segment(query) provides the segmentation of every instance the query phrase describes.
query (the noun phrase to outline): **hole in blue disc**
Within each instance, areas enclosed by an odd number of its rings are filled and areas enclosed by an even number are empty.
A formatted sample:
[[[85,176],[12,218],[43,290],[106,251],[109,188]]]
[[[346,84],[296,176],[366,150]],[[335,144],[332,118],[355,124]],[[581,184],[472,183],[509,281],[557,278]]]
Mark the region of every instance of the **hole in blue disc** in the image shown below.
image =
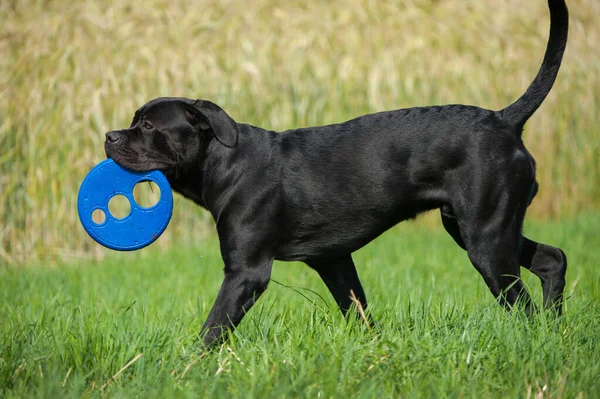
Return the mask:
[[[159,201],[161,197],[161,192],[159,186],[155,182],[151,181],[139,181],[134,187],[133,192],[133,196],[135,201],[140,207],[145,208],[150,208],[156,205]]]
[[[91,217],[94,224],[99,225],[103,224],[105,222],[106,218],[105,212],[101,209],[95,209],[92,213]]]
[[[122,219],[126,217],[130,214],[131,210],[131,205],[127,197],[121,194],[117,194],[111,198],[108,203],[108,210],[112,216],[118,219]]]

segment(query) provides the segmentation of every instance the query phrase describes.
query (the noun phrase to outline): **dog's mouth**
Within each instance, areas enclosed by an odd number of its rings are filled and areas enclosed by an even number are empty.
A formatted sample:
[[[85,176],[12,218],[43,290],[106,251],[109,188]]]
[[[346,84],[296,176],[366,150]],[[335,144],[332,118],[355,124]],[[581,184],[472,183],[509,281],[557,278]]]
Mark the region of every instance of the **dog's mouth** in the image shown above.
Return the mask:
[[[123,149],[118,150],[105,145],[105,151],[107,158],[113,159],[116,163],[124,168],[134,172],[146,172],[154,170],[158,170],[164,173],[171,169],[171,164],[162,160],[153,159],[144,154],[140,154],[129,150]]]
[[[131,162],[124,158],[118,156],[114,157],[107,157],[112,158],[116,163],[128,170],[135,172],[147,172],[155,170],[158,170],[164,173],[168,172],[171,169],[170,166],[164,163],[160,162],[153,161],[149,159],[141,159],[140,162]]]

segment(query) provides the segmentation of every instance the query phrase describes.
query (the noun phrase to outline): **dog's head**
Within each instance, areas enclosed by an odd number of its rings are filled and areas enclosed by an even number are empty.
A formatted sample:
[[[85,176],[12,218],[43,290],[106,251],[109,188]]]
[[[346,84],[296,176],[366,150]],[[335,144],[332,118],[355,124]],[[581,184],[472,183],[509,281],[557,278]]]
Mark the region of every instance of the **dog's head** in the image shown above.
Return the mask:
[[[217,105],[209,101],[180,98],[158,98],[149,102],[137,110],[129,128],[106,133],[105,150],[107,156],[125,168],[136,171],[160,170],[164,172],[196,164],[202,159],[204,149],[213,138],[226,147],[233,148],[237,145],[238,135],[237,124]]]

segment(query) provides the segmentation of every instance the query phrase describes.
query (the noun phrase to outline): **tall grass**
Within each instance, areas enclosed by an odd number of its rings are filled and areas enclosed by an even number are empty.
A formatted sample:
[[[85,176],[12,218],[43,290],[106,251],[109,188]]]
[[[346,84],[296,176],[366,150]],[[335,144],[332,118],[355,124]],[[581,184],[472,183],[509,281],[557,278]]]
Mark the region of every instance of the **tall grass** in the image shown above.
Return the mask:
[[[80,182],[92,166],[103,159],[103,133],[127,125],[137,107],[156,96],[183,96],[215,100],[237,120],[278,130],[337,122],[369,112],[427,104],[466,103],[498,109],[519,97],[534,76],[543,56],[549,23],[546,1],[483,1],[441,0],[383,1],[349,0],[341,1],[210,0],[199,2],[188,0],[134,0],[129,2],[20,0],[0,2],[0,262],[18,263],[42,258],[75,257],[104,253],[85,234],[77,221],[76,195]],[[563,66],[553,92],[527,126],[524,140],[537,160],[541,190],[529,213],[542,218],[572,215],[600,205],[600,151],[598,103],[600,92],[600,62],[595,44],[600,43],[600,4],[595,0],[570,0],[571,18],[570,41]],[[207,214],[178,198],[173,220],[158,245],[167,245],[174,240],[196,240],[207,231]]]

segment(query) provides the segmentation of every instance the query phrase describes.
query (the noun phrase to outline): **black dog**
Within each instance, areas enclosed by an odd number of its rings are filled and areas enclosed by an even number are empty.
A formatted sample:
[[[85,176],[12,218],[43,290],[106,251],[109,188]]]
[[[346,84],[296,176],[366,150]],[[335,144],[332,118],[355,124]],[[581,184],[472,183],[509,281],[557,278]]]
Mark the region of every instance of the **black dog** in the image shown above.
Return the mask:
[[[269,284],[273,260],[302,261],[318,272],[345,314],[352,303],[349,297],[351,289],[366,309],[367,303],[351,254],[396,224],[428,210],[441,209],[443,225],[457,243],[464,249],[492,292],[506,308],[520,301],[529,313],[535,309],[519,277],[521,265],[536,274],[542,281],[545,308],[554,307],[560,314],[567,262],[562,250],[522,237],[521,230],[526,209],[537,192],[534,161],[521,140],[524,124],[542,103],[555,81],[567,42],[568,12],[564,0],[548,0],[551,17],[550,37],[541,68],[529,88],[515,103],[498,112],[465,105],[436,106],[398,110],[367,115],[340,124],[291,130],[279,133],[236,122],[219,107],[208,101],[179,98],[157,98],[137,110],[130,128],[106,133],[106,155],[128,169],[139,171],[158,169],[165,173],[173,189],[210,211],[216,223],[225,269],[224,282],[204,327],[204,343],[208,345],[220,339],[224,331],[237,325]]]

